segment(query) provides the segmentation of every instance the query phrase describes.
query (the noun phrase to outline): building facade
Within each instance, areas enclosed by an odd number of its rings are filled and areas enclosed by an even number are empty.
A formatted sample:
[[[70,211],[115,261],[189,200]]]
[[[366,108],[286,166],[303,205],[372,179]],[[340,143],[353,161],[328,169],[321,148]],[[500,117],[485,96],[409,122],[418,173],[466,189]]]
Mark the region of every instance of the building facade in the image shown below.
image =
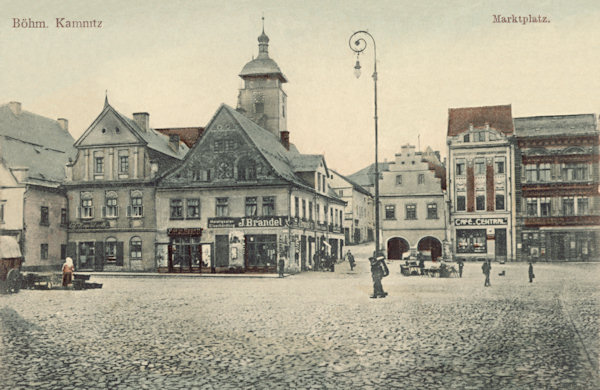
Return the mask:
[[[350,179],[333,170],[330,170],[330,180],[332,189],[337,193],[340,198],[346,202],[344,213],[343,227],[345,241],[347,245],[364,243],[374,240],[374,202],[373,195],[367,190]]]
[[[17,242],[24,260],[22,269],[32,271],[56,270],[64,262],[67,240],[67,199],[64,191],[60,186],[65,178],[65,164],[76,155],[73,146],[73,139],[68,130],[68,120],[62,119],[54,120],[23,110],[20,102],[11,102],[0,107],[0,236],[4,236],[3,242]]]
[[[447,213],[445,168],[440,160],[439,152],[434,152],[429,148],[424,152],[416,151],[415,146],[406,145],[401,147],[401,153],[396,153],[394,161],[387,163],[387,168],[382,174],[380,189],[382,242],[387,251],[387,258],[394,260],[401,259],[411,253],[421,252],[434,259],[444,255],[447,238]]]
[[[519,200],[517,219],[520,232],[517,236],[517,254],[520,259],[536,261],[582,261],[599,260],[600,224],[600,199],[598,188],[600,183],[599,162],[599,132],[595,114],[576,115],[542,116],[518,118],[514,119],[518,150],[516,175]]]
[[[155,205],[155,191],[157,178],[166,171],[180,163],[188,150],[177,135],[166,136],[155,131],[149,127],[149,113],[136,113],[133,120],[120,114],[106,100],[103,110],[74,145],[78,154],[67,166],[67,179],[64,184],[68,198],[68,237],[67,254],[74,259],[76,269],[91,271],[152,271],[156,270],[155,255],[156,224]]]
[[[455,256],[467,259],[488,259],[500,261],[512,260],[516,259],[516,210],[514,174],[515,158],[514,125],[510,105],[449,109],[447,140],[448,148],[448,177],[450,178],[448,188],[451,214],[450,221],[451,244]]]

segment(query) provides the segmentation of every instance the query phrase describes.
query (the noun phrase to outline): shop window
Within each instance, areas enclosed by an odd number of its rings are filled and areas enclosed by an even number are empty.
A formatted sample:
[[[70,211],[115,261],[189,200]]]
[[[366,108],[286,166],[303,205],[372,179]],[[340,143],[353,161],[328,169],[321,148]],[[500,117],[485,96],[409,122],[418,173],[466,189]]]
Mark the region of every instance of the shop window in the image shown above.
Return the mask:
[[[496,194],[495,201],[496,201],[495,208],[497,210],[504,210],[505,208],[505,198],[504,194]]]
[[[277,260],[277,235],[247,235],[245,237],[246,251],[248,266],[252,268],[257,267],[272,267],[276,266]]]
[[[216,198],[216,216],[219,217],[224,217],[229,216],[229,212],[228,199],[227,197],[218,197],[220,198]]]
[[[49,208],[45,206],[42,206],[41,208],[40,221],[40,225],[49,226]]]
[[[402,185],[402,175],[396,175],[396,185]]]
[[[575,214],[574,207],[574,198],[563,198],[562,202],[563,210],[563,215],[566,216],[572,216]]]
[[[48,244],[46,243],[44,243],[40,245],[40,258],[43,260],[47,260],[48,258]]]
[[[430,219],[438,219],[437,204],[433,203],[431,203],[427,205],[427,218]]]
[[[456,198],[457,202],[456,203],[456,210],[459,211],[465,211],[466,209],[466,197],[463,195],[458,195]]]
[[[130,243],[130,258],[133,259],[141,259],[142,257],[142,241],[140,237],[135,236],[131,238]]]
[[[180,199],[171,199],[170,202],[170,219],[183,219],[183,201]]]
[[[486,230],[484,229],[475,229],[469,230],[464,229],[464,230],[456,230],[457,240],[457,253],[487,253]]]
[[[424,178],[424,174],[419,174],[418,177],[418,184],[424,184],[425,180]]]
[[[187,218],[190,219],[199,219],[200,217],[200,200],[198,199],[187,199]]]
[[[94,265],[95,251],[95,242],[92,241],[88,242],[79,242],[79,248],[78,252],[79,256],[79,261],[78,268],[83,269],[92,269]]]
[[[417,218],[417,213],[416,204],[407,204],[406,207],[406,219],[409,220],[416,220]]]
[[[113,237],[110,237],[106,239],[105,246],[105,257],[106,261],[110,262],[114,262],[116,261],[117,251],[117,239]]]
[[[246,197],[245,202],[245,216],[257,216],[257,198],[255,197]]]
[[[262,198],[262,215],[265,216],[271,216],[275,215],[275,197],[271,196],[266,196]]]
[[[476,198],[476,209],[477,211],[481,211],[485,210],[485,195],[477,195]]]

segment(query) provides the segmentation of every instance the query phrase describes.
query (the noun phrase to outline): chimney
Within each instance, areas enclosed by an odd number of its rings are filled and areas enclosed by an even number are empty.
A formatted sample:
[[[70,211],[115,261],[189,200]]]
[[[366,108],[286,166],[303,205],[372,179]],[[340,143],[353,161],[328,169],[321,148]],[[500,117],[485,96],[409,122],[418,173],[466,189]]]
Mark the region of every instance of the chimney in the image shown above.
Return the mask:
[[[58,118],[57,120],[60,126],[63,130],[68,132],[68,120],[64,118]]]
[[[140,112],[138,113],[133,113],[134,120],[140,128],[144,131],[148,131],[149,129],[149,113],[144,112]]]
[[[173,134],[169,135],[169,145],[173,150],[177,152],[179,149],[180,136],[177,134]]]
[[[9,103],[9,107],[13,113],[13,114],[17,116],[21,114],[22,110],[21,109],[21,103],[19,102],[12,101],[10,102]]]
[[[289,131],[285,130],[280,132],[280,137],[282,145],[287,149],[285,150],[289,150],[290,146],[289,139]]]

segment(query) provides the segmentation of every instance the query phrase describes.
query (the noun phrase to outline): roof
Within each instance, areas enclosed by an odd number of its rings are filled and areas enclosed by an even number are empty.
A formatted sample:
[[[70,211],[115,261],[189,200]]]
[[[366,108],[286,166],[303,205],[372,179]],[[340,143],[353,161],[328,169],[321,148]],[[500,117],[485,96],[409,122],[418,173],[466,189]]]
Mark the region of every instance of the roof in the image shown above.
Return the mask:
[[[545,116],[523,117],[514,119],[515,127],[515,132],[518,137],[553,136],[564,135],[584,135],[589,134],[598,135],[599,131],[597,125],[595,114],[581,114],[577,115],[565,115]]]
[[[311,154],[298,154],[291,156],[291,163],[293,167],[295,172],[309,172],[316,171],[321,163],[325,164],[323,155]]]
[[[239,75],[241,78],[252,77],[274,76],[282,82],[288,82],[275,61],[268,56],[268,47],[269,37],[265,34],[263,28],[262,34],[258,37],[259,47],[259,54],[257,58],[252,60],[245,65]]]
[[[355,190],[363,194],[371,196],[371,193],[363,187],[354,181],[334,170],[332,170],[332,171],[350,184],[353,188]]]
[[[373,186],[374,182],[375,164],[374,163],[346,177],[356,182],[359,185],[364,187]],[[390,170],[389,169],[389,162],[381,162],[378,164],[379,172]]]
[[[73,148],[74,139],[68,131],[63,129],[56,120],[45,117],[23,110],[17,116],[13,113],[8,104],[0,105],[0,134],[34,144],[40,145],[62,151],[67,151]]]
[[[153,129],[159,132],[166,135],[170,135],[175,134],[180,136],[180,140],[185,143],[188,148],[191,148],[198,140],[201,136],[205,129],[204,127],[184,127],[180,128],[167,128]]]
[[[15,237],[11,236],[6,236],[0,235],[0,259],[5,259],[18,258],[22,257],[19,245]]]
[[[492,128],[505,134],[514,134],[513,117],[512,119],[511,105],[499,105],[497,106],[469,107],[470,108],[450,108],[448,116],[448,136],[454,136],[469,130],[470,126],[477,127],[484,127],[487,123]]]

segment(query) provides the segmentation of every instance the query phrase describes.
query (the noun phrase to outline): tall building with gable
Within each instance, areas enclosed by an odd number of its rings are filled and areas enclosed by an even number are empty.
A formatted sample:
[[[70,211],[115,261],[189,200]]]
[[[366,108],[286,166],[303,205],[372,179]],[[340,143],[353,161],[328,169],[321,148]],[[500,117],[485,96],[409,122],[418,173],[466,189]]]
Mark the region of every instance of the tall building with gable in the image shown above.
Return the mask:
[[[287,273],[310,269],[314,266],[313,260],[317,252],[326,252],[339,259],[344,243],[342,228],[345,203],[331,189],[329,183],[329,171],[323,156],[301,154],[290,141],[286,123],[286,96],[282,86],[287,80],[275,62],[268,55],[268,38],[263,31],[259,38],[259,55],[244,66],[240,74],[245,86],[239,91],[237,111],[224,103],[220,106],[206,127],[202,136],[190,151],[181,165],[166,174],[158,184],[156,206],[158,230],[157,241],[157,269],[162,272],[275,272],[279,261],[283,259]]]
[[[66,255],[67,231],[67,200],[64,190],[60,187],[65,178],[65,166],[75,155],[74,140],[68,130],[68,121],[62,118],[54,120],[23,110],[20,102],[11,102],[0,107],[0,234],[3,246],[18,247],[24,259],[23,270],[42,271],[60,268]]]

